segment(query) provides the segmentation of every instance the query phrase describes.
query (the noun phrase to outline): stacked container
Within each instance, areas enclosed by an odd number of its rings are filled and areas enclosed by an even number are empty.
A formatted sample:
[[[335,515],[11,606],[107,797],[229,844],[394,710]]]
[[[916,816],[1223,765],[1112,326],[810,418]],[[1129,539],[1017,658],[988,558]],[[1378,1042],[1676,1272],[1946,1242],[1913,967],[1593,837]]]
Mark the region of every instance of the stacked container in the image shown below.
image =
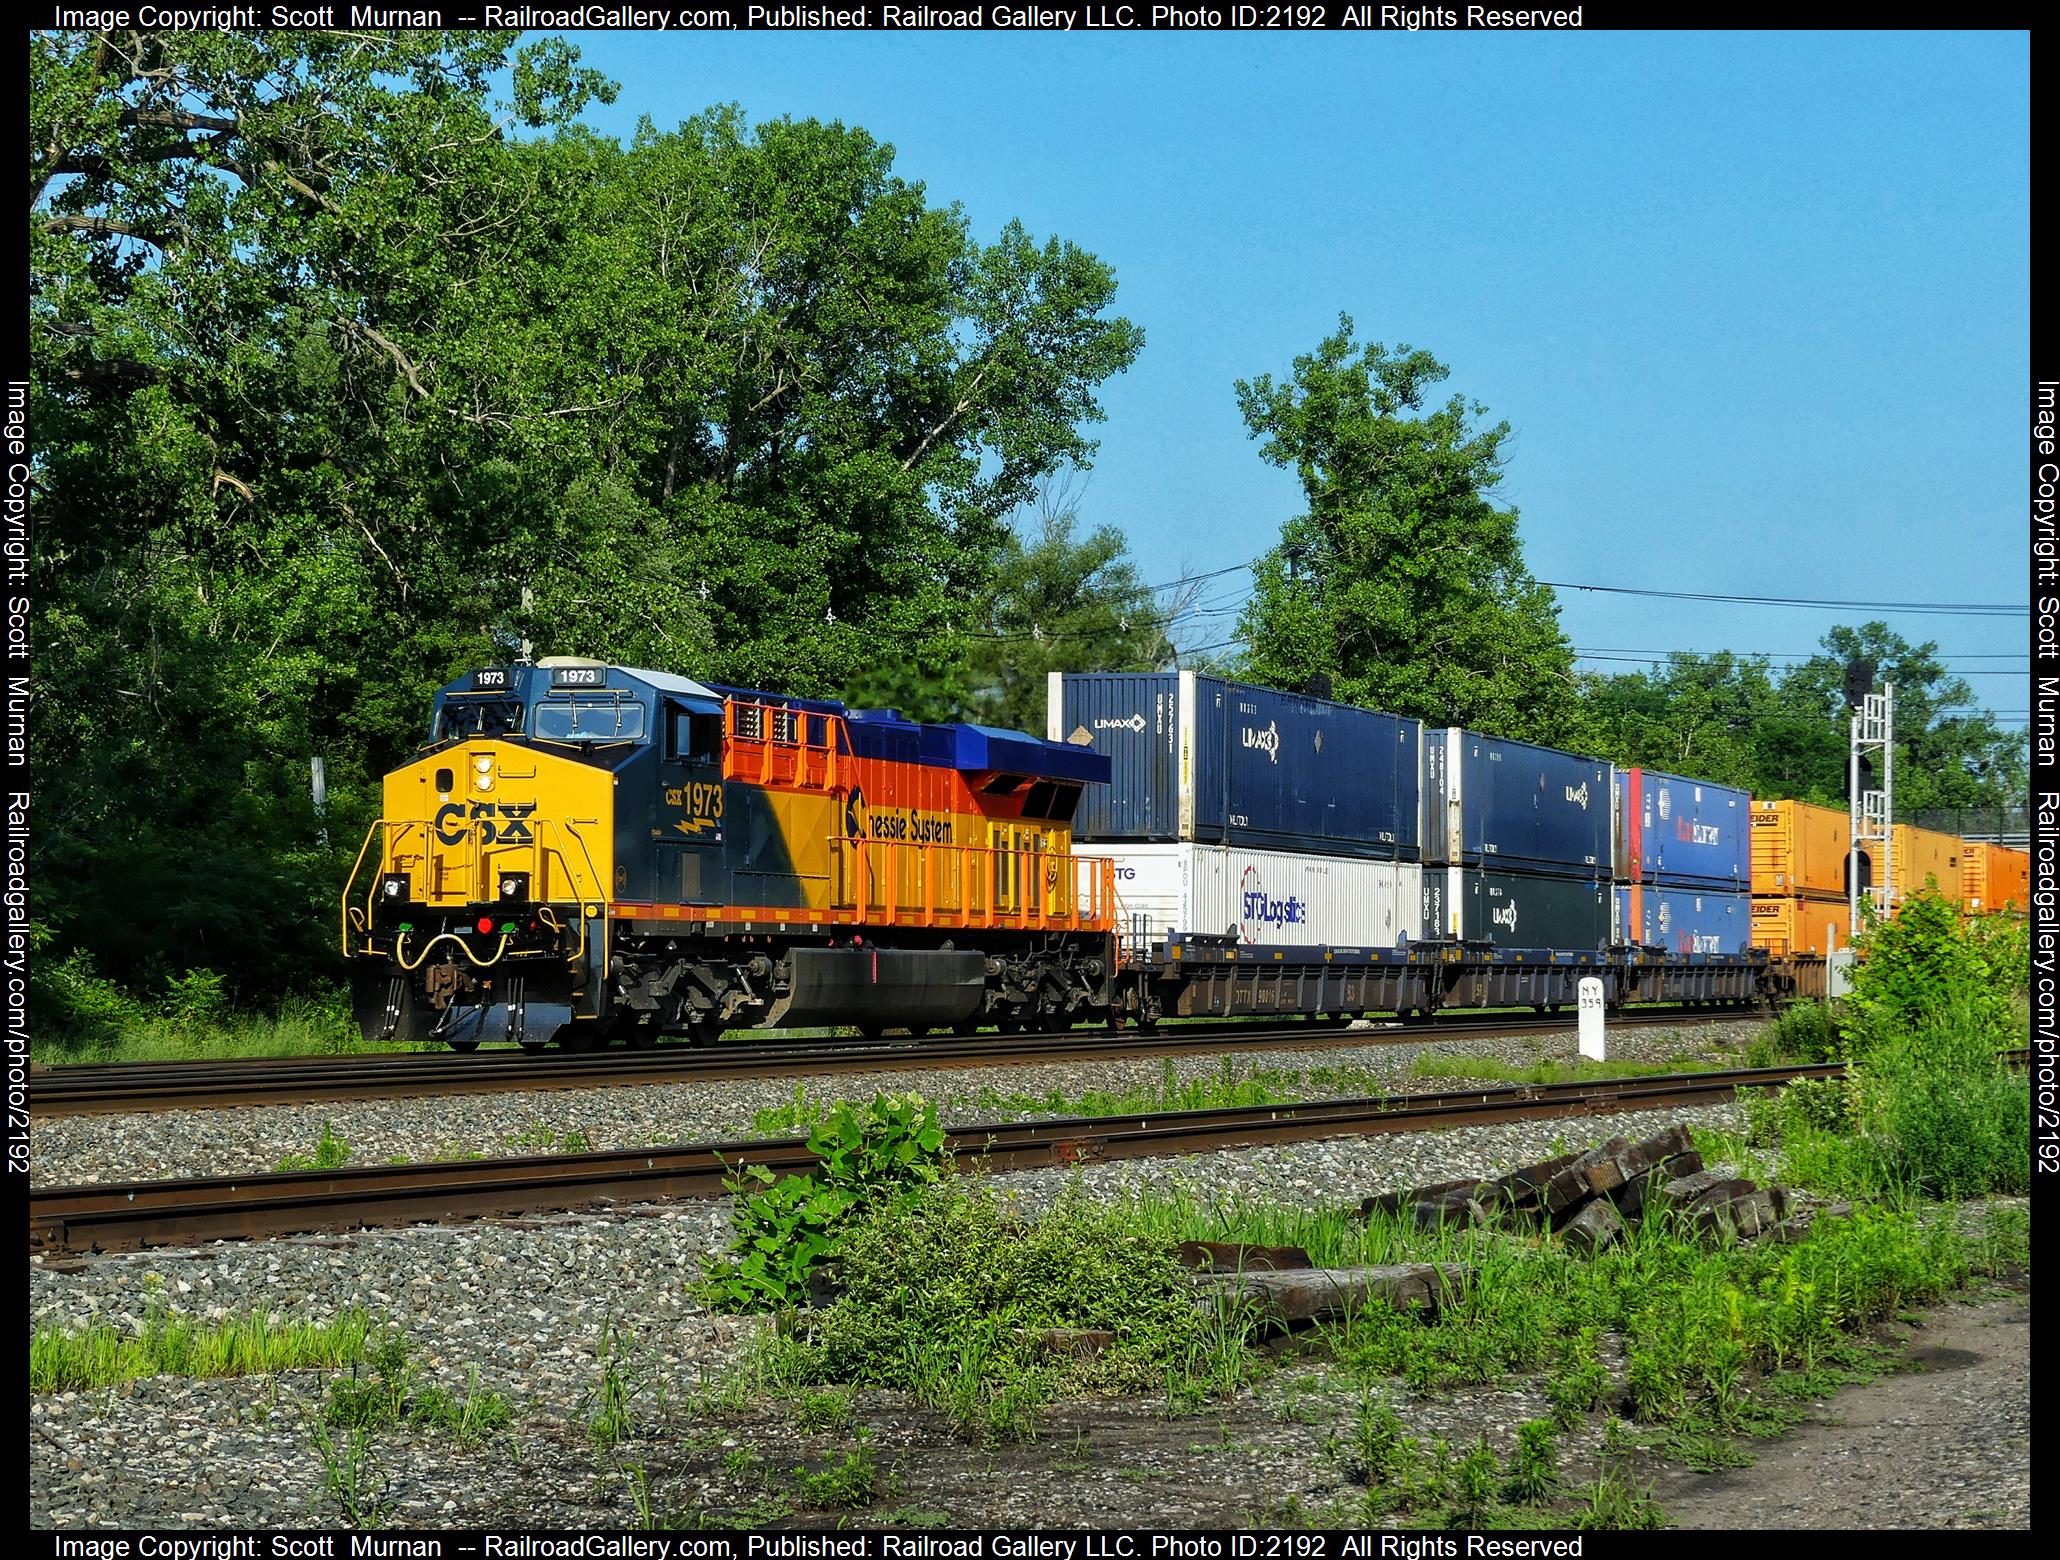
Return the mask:
[[[1897,905],[1930,884],[1949,901],[1958,904],[1963,896],[1962,856],[1965,843],[1958,837],[1899,823],[1892,828],[1893,843],[1891,893]]]
[[[1971,913],[2013,912],[2020,915],[2028,913],[2030,902],[2030,875],[2031,859],[2028,853],[1997,844],[1966,842],[1961,857],[1963,906]]]
[[[1613,906],[1613,939],[1620,944],[1663,949],[1672,954],[1744,953],[1752,944],[1750,908],[1752,801],[1747,792],[1650,770],[1633,768],[1616,770],[1612,807],[1616,888]]]
[[[1515,948],[1601,951],[1611,940],[1610,878],[1612,766],[1598,760],[1451,727],[1424,733],[1424,935]]]
[[[1824,954],[1841,945],[1849,925],[1845,862],[1851,850],[1850,818],[1846,812],[1805,803],[1785,801],[1758,801],[1752,807],[1750,853],[1753,945],[1765,947],[1776,956],[1791,953]]]
[[[1121,932],[1133,946],[1162,941],[1174,932],[1233,936],[1243,943],[1278,947],[1393,948],[1420,937],[1422,911],[1419,824],[1421,722],[1329,701],[1186,672],[1049,674],[1047,725],[1052,739],[1087,743],[1112,760],[1111,784],[1089,788],[1074,818],[1075,851],[1115,861]]]

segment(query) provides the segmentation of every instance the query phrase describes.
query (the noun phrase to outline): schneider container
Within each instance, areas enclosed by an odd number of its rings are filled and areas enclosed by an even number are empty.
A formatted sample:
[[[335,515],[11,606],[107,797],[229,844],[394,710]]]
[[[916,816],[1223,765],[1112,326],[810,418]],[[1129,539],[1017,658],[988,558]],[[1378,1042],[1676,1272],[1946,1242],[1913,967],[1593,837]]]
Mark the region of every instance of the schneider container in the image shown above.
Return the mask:
[[[1750,909],[1751,946],[1767,949],[1773,957],[1796,953],[1822,955],[1845,946],[1849,940],[1849,909],[1846,900],[1829,897],[1788,895],[1784,896],[1753,896]]]
[[[1899,823],[1893,828],[1892,892],[1898,904],[1931,882],[1945,899],[1958,904],[1963,894],[1962,855],[1965,843],[1958,837]]]
[[[1614,802],[1616,874],[1620,881],[1742,889],[1750,886],[1752,801],[1748,792],[1645,769],[1617,769]]]
[[[1968,911],[1987,912],[2014,910],[2020,913],[2028,911],[2030,900],[2030,857],[2028,853],[1997,844],[1969,842],[1964,846],[1961,858],[1963,904]]]
[[[1230,934],[1246,945],[1391,948],[1420,938],[1422,867],[1416,863],[1284,853],[1205,843],[1076,843],[1075,854],[1113,861],[1120,936],[1133,947],[1146,947],[1174,933]]]
[[[1593,879],[1610,874],[1613,765],[1548,748],[1489,737],[1457,727],[1424,733],[1425,861],[1445,864],[1499,866],[1511,870]]]
[[[1184,672],[1163,673],[1051,673],[1048,688],[1048,731],[1054,740],[1086,741],[1112,761],[1111,783],[1088,790],[1073,821],[1077,839],[1210,843],[1341,856],[1415,861],[1418,851],[1421,722],[1333,702]]]
[[[1613,942],[1665,950],[1672,955],[1740,954],[1753,945],[1750,894],[1740,890],[1648,885],[1618,885],[1614,892]]]
[[[1600,879],[1508,871],[1497,867],[1454,865],[1423,869],[1423,927],[1425,937],[1457,938],[1507,948],[1583,951],[1606,949],[1611,941],[1611,887]]]
[[[1846,858],[1850,849],[1850,817],[1845,811],[1794,801],[1761,800],[1753,805],[1750,853],[1752,893],[1762,897],[1792,897],[1798,895],[1825,895],[1842,898],[1846,892]]]

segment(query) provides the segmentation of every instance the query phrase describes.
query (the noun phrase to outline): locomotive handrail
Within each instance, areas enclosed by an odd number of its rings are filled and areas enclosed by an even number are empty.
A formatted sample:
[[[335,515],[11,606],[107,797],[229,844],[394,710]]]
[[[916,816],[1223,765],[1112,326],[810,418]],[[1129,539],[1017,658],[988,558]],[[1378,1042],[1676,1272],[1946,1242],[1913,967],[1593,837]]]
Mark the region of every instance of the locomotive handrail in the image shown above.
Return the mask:
[[[735,698],[724,700],[723,778],[742,779],[764,786],[786,784],[805,790],[833,792],[839,787],[838,762],[840,754],[850,752],[849,728],[841,715]],[[748,712],[757,714],[757,735],[742,731],[740,716]],[[820,743],[809,740],[810,722],[822,721],[826,738]],[[756,755],[756,773],[748,772],[741,760],[746,752]],[[782,755],[791,761],[786,774],[779,773]],[[793,734],[780,736],[782,724]],[[811,759],[819,761],[812,769]]]
[[[894,923],[911,916],[920,924],[955,925],[970,928],[1005,926],[1059,930],[1110,930],[1114,924],[1114,862],[1027,847],[958,846],[838,835],[830,840],[836,874],[831,885],[832,905]],[[951,863],[950,885],[939,884],[943,863]],[[905,899],[901,890],[906,876],[915,892]]]

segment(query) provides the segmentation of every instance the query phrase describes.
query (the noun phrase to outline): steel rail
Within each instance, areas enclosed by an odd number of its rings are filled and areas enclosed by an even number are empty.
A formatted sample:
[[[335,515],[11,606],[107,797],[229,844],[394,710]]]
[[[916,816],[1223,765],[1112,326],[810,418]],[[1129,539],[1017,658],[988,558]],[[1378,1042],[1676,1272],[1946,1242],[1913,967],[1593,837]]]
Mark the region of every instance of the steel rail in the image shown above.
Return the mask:
[[[1152,1032],[1016,1035],[824,1045],[821,1041],[708,1047],[669,1046],[649,1051],[533,1054],[510,1050],[475,1055],[402,1053],[151,1063],[85,1064],[34,1069],[30,1081],[30,1112],[43,1117],[300,1104],[327,1101],[551,1090],[923,1068],[962,1069],[982,1066],[1187,1055],[1235,1050],[1333,1049],[1478,1037],[1570,1033],[1576,1025],[1570,1015],[1534,1019],[1488,1014],[1477,1018],[1356,1030],[1310,1023],[1175,1027]],[[1633,1009],[1610,1019],[1613,1027],[1695,1024],[1754,1017],[1753,1008]]]
[[[30,1190],[31,1250],[103,1251],[464,1218],[559,1211],[593,1206],[721,1196],[731,1178],[754,1164],[776,1172],[806,1170],[816,1162],[802,1138],[782,1138],[607,1152]],[[960,1169],[1016,1170],[1378,1133],[1412,1132],[1512,1120],[1595,1114],[1699,1103],[1805,1078],[1837,1076],[1837,1063],[1449,1091],[1438,1094],[964,1126],[952,1129],[949,1142]]]

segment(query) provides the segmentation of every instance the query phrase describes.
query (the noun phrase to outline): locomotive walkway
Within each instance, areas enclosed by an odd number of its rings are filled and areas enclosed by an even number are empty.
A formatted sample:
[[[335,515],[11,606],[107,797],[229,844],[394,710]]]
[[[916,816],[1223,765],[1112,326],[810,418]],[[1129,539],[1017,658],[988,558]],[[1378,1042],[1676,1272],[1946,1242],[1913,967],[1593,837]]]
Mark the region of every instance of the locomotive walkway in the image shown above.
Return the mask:
[[[944,1068],[1180,1055],[1233,1050],[1307,1049],[1426,1043],[1475,1035],[1498,1037],[1566,1033],[1575,1026],[1571,1015],[1539,1017],[1489,1014],[1361,1029],[1309,1023],[1174,1026],[1151,1033],[1063,1033],[898,1041],[659,1047],[648,1051],[572,1052],[397,1053],[183,1062],[74,1065],[39,1069],[30,1078],[30,1111],[45,1117],[562,1089],[875,1071],[902,1066]],[[1737,1020],[1751,1009],[1725,1006],[1633,1009],[1610,1018],[1611,1027],[1643,1027]]]

